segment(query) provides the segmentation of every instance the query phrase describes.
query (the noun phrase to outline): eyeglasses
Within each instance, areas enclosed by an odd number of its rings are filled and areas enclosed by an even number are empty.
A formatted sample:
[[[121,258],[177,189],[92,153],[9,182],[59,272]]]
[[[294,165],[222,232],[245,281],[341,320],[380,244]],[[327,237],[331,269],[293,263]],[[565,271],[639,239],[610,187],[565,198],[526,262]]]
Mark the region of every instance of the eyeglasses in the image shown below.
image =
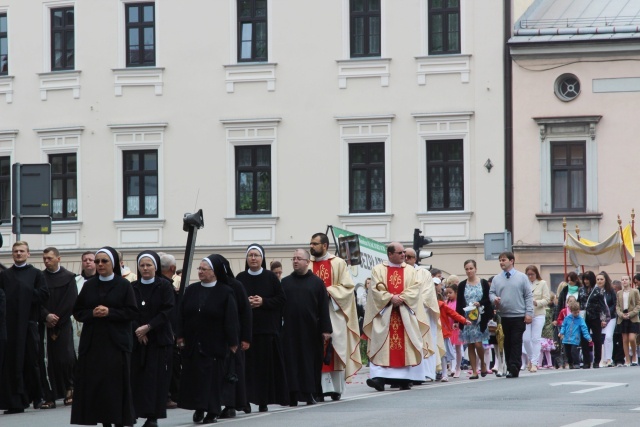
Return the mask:
[[[308,261],[310,260],[300,257],[294,257],[290,260],[295,261]]]
[[[95,259],[94,262],[96,264],[105,264],[110,263],[110,260],[106,259]]]
[[[412,259],[417,257],[410,255],[406,255],[407,260],[408,259]]]
[[[253,254],[249,254],[248,253],[247,258],[261,258],[263,257],[259,254],[255,254],[251,253]]]
[[[405,254],[406,251],[401,251],[397,252],[394,252],[394,254],[399,254],[397,255],[404,254]]]
[[[206,271],[210,271],[213,269],[209,268],[203,268],[199,267],[198,266],[197,271],[202,271],[200,272]]]

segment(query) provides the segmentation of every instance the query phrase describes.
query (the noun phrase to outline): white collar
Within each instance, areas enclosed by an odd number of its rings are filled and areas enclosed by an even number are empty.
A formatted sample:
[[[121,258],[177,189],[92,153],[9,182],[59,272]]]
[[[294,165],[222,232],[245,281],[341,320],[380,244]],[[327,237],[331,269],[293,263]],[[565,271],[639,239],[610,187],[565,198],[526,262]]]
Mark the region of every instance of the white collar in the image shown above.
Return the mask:
[[[154,278],[148,279],[140,278],[140,282],[143,284],[151,284],[155,282],[155,276]]]
[[[395,263],[388,262],[388,266],[391,267],[402,267],[402,265],[400,264],[393,264]]]
[[[217,282],[217,280],[209,283],[201,282],[201,286],[205,287],[206,288],[211,288],[216,286]]]
[[[46,271],[52,274],[58,273],[60,271],[61,267],[59,266],[57,270],[53,272],[49,270]]]
[[[328,251],[321,257],[315,257],[315,261],[324,261],[330,259],[330,254]]]
[[[110,281],[114,279],[115,275],[115,273],[113,273],[109,276],[104,276],[98,275],[100,281]]]
[[[247,273],[251,275],[256,276],[262,274],[263,270],[262,266],[259,271],[253,271],[250,269],[247,270]]]

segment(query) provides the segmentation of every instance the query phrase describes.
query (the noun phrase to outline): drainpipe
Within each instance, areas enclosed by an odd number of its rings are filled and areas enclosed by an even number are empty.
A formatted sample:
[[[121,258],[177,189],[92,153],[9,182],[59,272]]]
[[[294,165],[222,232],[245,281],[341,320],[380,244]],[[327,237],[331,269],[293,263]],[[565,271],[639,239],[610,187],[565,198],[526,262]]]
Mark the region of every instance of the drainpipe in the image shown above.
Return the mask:
[[[513,114],[512,91],[512,60],[509,49],[508,42],[512,34],[512,0],[504,0],[503,30],[504,44],[503,64],[504,70],[504,136],[505,178],[505,229],[512,232],[512,241],[516,241],[513,231]]]

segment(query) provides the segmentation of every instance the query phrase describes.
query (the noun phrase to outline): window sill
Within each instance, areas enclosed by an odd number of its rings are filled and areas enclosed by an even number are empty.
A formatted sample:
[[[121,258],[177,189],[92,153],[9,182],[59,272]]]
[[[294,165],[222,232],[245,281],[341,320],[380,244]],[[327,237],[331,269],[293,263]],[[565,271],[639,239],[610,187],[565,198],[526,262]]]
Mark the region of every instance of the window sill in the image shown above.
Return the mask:
[[[461,83],[468,83],[470,75],[470,61],[471,55],[467,54],[455,54],[453,55],[436,55],[416,57],[417,71],[417,81],[418,85],[426,85],[427,75],[451,74],[460,74]]]
[[[470,222],[474,212],[466,211],[435,211],[437,212],[418,213],[417,218],[420,223],[421,227],[425,236],[431,237],[435,241],[444,241],[467,240],[471,240],[470,231]]]
[[[140,87],[149,86],[153,86],[155,95],[159,96],[163,95],[163,79],[164,67],[131,67],[127,68],[122,68],[112,69],[114,76],[114,80],[115,96],[122,96],[123,87],[132,87],[136,86]]]
[[[277,63],[272,63],[253,62],[249,63],[243,63],[224,65],[226,88],[227,93],[233,93],[235,89],[235,84],[253,82],[262,82],[266,83],[267,91],[275,91],[275,79],[276,81],[275,71]]]
[[[536,213],[535,215],[540,227],[540,244],[556,244],[564,242],[564,229],[563,224],[565,217],[567,221],[566,232],[575,233],[575,227],[579,227],[581,237],[591,240],[597,241],[599,237],[599,224],[603,216],[603,213],[593,212],[587,213]]]
[[[577,219],[590,220],[595,219],[599,220],[603,218],[603,213],[594,212],[592,213],[586,213],[578,212],[580,213],[571,212],[569,213],[535,213],[537,220],[554,220],[566,218],[569,219]]]
[[[245,216],[238,216],[225,218],[226,223],[229,231],[229,244],[234,245],[247,245],[251,243],[270,244],[275,244],[275,230],[279,217],[267,215],[249,215]]]
[[[66,70],[64,71],[56,71],[52,72],[38,73],[40,84],[40,97],[42,101],[46,101],[48,96],[48,91],[61,90],[71,90],[74,99],[80,99],[80,78],[81,70]]]
[[[337,60],[338,68],[338,85],[340,89],[347,89],[347,79],[360,78],[380,78],[380,87],[389,87],[390,66],[391,58],[356,58],[358,59]]]
[[[371,238],[386,241],[390,241],[390,224],[394,214],[380,213],[353,213],[355,214],[342,215],[338,215],[342,226],[344,229],[357,234],[361,234]]]
[[[0,95],[4,93],[6,103],[8,104],[12,103],[13,93],[13,82],[14,76],[4,75],[6,76],[0,76]]]

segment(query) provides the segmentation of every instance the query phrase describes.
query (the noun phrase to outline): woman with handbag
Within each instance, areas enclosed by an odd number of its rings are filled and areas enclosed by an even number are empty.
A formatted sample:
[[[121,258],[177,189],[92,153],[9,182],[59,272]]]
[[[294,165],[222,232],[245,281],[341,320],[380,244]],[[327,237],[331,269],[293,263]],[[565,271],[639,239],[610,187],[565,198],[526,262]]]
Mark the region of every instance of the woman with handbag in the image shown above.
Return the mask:
[[[610,315],[604,299],[604,292],[596,284],[596,276],[592,271],[587,271],[582,275],[583,287],[579,289],[578,302],[580,303],[581,313],[584,318],[592,338],[592,344],[583,339],[581,344],[583,355],[583,369],[589,369],[591,366],[590,348],[593,347],[593,365],[594,369],[599,367],[601,359],[602,349],[602,330],[606,325],[610,319]]]
[[[640,330],[640,321],[638,315],[640,312],[640,294],[638,289],[630,288],[630,280],[628,276],[623,276],[621,280],[622,286],[622,290],[617,293],[617,303],[616,307],[617,323],[619,325],[623,340],[623,348],[625,356],[625,366],[637,366],[638,362],[636,348],[636,337]]]
[[[540,343],[542,332],[545,322],[546,308],[550,301],[550,290],[548,284],[541,277],[538,268],[532,264],[526,267],[525,272],[530,282],[533,298],[534,315],[531,323],[526,325],[525,332],[523,336],[523,344],[528,360],[528,370],[533,373],[537,372],[539,361],[541,343]]]
[[[609,310],[610,319],[602,331],[605,336],[604,343],[604,358],[603,367],[613,367],[613,337],[617,321],[616,311],[617,299],[616,293],[612,286],[611,280],[609,276],[606,272],[602,271],[596,278],[596,282],[603,292],[606,304]]]

